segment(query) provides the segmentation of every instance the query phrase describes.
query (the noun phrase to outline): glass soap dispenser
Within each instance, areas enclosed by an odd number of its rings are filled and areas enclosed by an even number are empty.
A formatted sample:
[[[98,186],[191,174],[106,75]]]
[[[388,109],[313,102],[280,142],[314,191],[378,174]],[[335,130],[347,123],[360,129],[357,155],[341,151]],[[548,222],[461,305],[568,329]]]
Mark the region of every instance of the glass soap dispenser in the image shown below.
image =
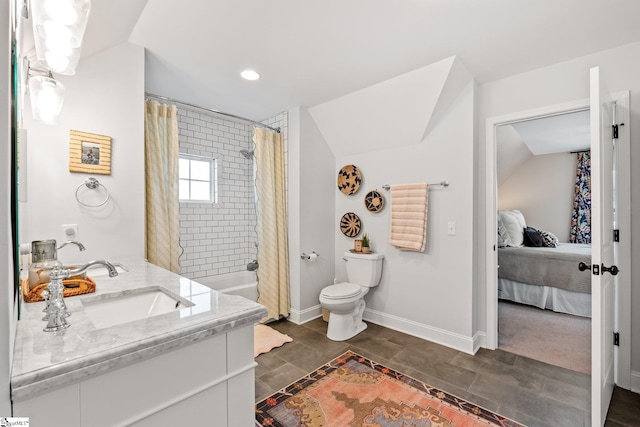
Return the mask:
[[[37,286],[49,282],[49,273],[55,266],[62,267],[62,263],[57,260],[57,255],[56,240],[50,240],[32,241],[32,263],[29,268],[29,289],[31,290]]]

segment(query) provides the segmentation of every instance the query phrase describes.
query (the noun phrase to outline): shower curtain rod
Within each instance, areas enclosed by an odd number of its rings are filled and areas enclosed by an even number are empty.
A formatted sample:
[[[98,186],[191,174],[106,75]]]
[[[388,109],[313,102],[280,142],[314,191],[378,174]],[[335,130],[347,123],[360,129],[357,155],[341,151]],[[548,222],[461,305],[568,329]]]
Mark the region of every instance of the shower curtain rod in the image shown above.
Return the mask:
[[[198,109],[233,118],[245,121],[274,131],[275,132],[280,133],[281,131],[280,127],[275,128],[257,121],[240,116],[200,106],[181,101],[175,99],[146,92],[145,91],[145,96],[148,97],[169,102],[171,102]]]

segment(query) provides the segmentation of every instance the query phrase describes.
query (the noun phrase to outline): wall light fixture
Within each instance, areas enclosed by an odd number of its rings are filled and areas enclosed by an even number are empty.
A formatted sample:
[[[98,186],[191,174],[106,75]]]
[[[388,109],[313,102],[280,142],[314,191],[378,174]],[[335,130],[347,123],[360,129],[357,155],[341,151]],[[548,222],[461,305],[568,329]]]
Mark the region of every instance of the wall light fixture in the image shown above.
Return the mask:
[[[36,121],[46,124],[55,125],[60,114],[64,98],[65,92],[64,86],[61,83],[54,79],[50,71],[45,71],[29,68],[28,73],[28,87],[33,118]]]
[[[80,58],[82,42],[87,25],[92,0],[31,0],[29,10],[24,10],[23,17],[30,17],[32,22],[36,55],[35,61],[28,63],[27,69],[28,87],[32,111],[34,120],[46,124],[56,124],[61,111],[65,90],[63,84],[53,78],[52,72],[65,75],[74,75]]]
[[[91,0],[31,0],[31,14],[37,58],[49,69],[57,74],[74,75],[79,60],[83,37],[85,32],[91,7]]]

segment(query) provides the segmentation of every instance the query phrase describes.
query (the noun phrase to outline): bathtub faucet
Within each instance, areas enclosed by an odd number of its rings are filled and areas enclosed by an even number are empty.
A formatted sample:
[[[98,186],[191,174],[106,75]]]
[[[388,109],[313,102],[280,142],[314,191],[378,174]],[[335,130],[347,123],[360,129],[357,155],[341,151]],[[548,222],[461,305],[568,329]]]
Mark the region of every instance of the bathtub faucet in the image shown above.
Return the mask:
[[[71,326],[66,319],[71,313],[68,312],[64,299],[63,293],[64,287],[63,280],[70,277],[83,274],[90,268],[96,265],[102,265],[106,267],[109,272],[109,277],[114,277],[118,275],[117,269],[109,262],[102,260],[95,260],[88,263],[81,267],[74,269],[56,267],[50,272],[49,276],[50,282],[47,287],[46,294],[47,298],[46,314],[43,319],[48,322],[44,330],[46,332],[55,332],[63,330]]]
[[[247,271],[255,271],[257,270],[259,266],[257,260],[253,260],[247,264]]]

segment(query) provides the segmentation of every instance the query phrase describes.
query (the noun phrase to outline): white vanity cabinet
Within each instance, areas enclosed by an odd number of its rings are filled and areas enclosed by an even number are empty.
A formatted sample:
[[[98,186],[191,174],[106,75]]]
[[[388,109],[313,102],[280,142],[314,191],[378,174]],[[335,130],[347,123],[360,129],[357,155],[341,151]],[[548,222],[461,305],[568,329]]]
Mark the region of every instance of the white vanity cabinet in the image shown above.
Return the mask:
[[[13,401],[13,416],[30,417],[30,425],[53,427],[98,427],[179,425],[244,427],[254,425],[254,370],[256,365],[253,356],[253,325],[249,324],[229,331],[208,337],[100,374],[90,375],[74,383]]]

